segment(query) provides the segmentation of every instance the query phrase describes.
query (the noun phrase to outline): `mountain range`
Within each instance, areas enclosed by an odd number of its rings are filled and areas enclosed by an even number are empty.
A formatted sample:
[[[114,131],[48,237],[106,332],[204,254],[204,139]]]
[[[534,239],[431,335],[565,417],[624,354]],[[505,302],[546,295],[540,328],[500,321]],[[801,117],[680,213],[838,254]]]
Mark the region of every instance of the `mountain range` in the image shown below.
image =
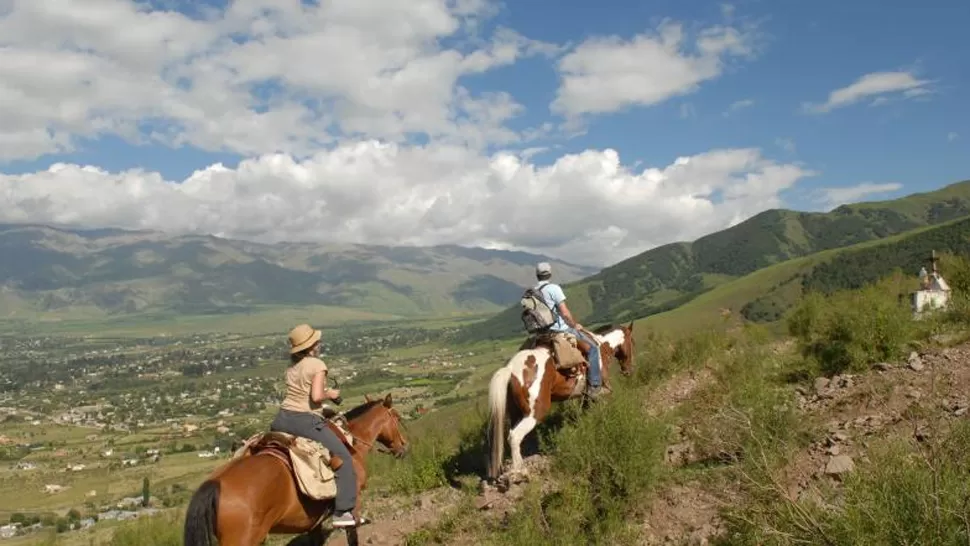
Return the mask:
[[[534,283],[533,268],[536,261],[550,261],[565,289],[572,312],[585,323],[626,321],[668,311],[754,272],[790,260],[951,222],[970,215],[970,180],[936,190],[891,200],[843,205],[829,212],[803,212],[781,209],[767,210],[734,226],[692,241],[665,244],[600,270],[530,253],[455,246],[415,247],[296,243],[265,244],[200,235],[172,235],[158,232],[111,229],[83,230],[41,225],[0,225],[0,318],[30,318],[62,314],[90,316],[233,313],[269,306],[292,307],[315,305],[366,312],[383,317],[421,317],[477,314],[490,316],[462,328],[458,341],[502,338],[522,334],[516,303],[524,287]],[[774,316],[780,307],[763,299],[751,316]]]
[[[564,277],[573,281],[597,272],[596,268],[577,265],[530,253],[455,246],[412,247],[295,243],[265,244],[200,235],[174,236],[159,232],[112,229],[81,230],[41,225],[7,225],[0,227],[0,318],[28,318],[42,314],[71,312],[91,316],[160,313],[184,314],[246,311],[261,306],[321,305],[367,311],[384,316],[435,316],[499,311],[520,296],[524,287],[532,282],[535,262],[549,260]]]

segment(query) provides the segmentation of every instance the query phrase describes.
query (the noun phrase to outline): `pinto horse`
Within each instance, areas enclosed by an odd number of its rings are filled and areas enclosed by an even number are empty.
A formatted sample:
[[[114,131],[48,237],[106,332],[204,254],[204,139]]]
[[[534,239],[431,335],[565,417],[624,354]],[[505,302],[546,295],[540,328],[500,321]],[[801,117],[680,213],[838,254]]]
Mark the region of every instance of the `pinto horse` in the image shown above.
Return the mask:
[[[293,473],[281,457],[267,449],[233,460],[215,470],[200,486],[193,496],[187,509],[184,530],[184,546],[210,546],[214,535],[220,546],[257,546],[270,534],[305,534],[294,539],[290,544],[323,545],[332,531],[316,524],[333,512],[333,499],[313,500],[299,492]],[[344,413],[355,444],[348,447],[353,460],[340,462],[354,465],[357,480],[358,500],[354,512],[359,520],[360,494],[366,483],[364,460],[376,441],[399,458],[407,452],[408,445],[400,430],[401,417],[393,407],[389,393],[383,400],[366,398],[366,402]],[[347,528],[349,542],[356,539],[356,528]]]
[[[507,437],[511,452],[511,475],[526,475],[520,448],[523,439],[547,416],[553,402],[563,401],[581,396],[586,380],[584,371],[571,375],[557,368],[552,352],[547,345],[538,345],[531,348],[524,346],[501,368],[492,375],[489,388],[489,422],[487,438],[489,456],[487,473],[489,479],[494,480],[500,473],[504,454],[506,409],[510,400],[521,415],[520,420],[512,425]],[[592,333],[600,347],[601,375],[605,386],[609,386],[608,371],[613,358],[619,361],[622,373],[627,376],[632,372],[635,354],[632,321],[627,325],[601,327]]]

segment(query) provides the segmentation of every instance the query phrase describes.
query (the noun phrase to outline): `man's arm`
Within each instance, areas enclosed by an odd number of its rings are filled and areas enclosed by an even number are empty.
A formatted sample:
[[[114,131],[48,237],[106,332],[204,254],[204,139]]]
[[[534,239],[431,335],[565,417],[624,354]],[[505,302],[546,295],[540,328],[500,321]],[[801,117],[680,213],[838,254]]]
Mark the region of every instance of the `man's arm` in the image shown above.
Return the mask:
[[[557,308],[560,314],[564,319],[569,326],[575,329],[577,329],[581,326],[572,316],[565,302],[564,301],[558,304]]]
[[[577,321],[573,318],[569,309],[565,302],[566,297],[559,284],[550,286],[549,291],[558,312],[570,327],[578,329],[579,325]]]

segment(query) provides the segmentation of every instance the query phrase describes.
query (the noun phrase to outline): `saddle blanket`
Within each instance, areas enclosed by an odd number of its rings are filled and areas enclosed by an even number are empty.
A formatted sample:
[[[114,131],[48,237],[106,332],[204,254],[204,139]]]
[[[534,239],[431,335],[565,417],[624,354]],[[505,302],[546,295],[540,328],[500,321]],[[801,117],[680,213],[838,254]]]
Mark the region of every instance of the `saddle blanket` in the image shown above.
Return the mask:
[[[557,369],[568,369],[587,363],[586,359],[577,346],[577,338],[571,334],[557,333],[548,337],[553,349],[553,354],[557,364]]]
[[[292,470],[302,493],[312,499],[319,500],[335,498],[337,491],[334,471],[331,467],[331,452],[318,442],[307,438],[277,431],[264,431],[253,435],[245,441],[243,445],[234,452],[232,460],[250,455],[254,449],[261,452],[262,444],[266,443],[266,447],[278,446],[288,453]],[[333,421],[328,421],[333,424],[343,433],[348,443],[353,444],[352,436],[346,428]],[[352,461],[343,461],[342,464],[352,464]]]

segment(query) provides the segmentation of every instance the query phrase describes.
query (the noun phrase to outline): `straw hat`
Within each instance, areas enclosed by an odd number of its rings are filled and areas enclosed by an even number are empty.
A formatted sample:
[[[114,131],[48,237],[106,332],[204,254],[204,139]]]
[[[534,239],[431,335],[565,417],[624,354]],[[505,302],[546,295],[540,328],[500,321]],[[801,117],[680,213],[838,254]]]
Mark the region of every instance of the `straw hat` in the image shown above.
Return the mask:
[[[313,328],[308,324],[300,324],[292,329],[288,335],[288,339],[291,346],[290,354],[295,354],[310,347],[321,339],[322,335],[321,331]]]

